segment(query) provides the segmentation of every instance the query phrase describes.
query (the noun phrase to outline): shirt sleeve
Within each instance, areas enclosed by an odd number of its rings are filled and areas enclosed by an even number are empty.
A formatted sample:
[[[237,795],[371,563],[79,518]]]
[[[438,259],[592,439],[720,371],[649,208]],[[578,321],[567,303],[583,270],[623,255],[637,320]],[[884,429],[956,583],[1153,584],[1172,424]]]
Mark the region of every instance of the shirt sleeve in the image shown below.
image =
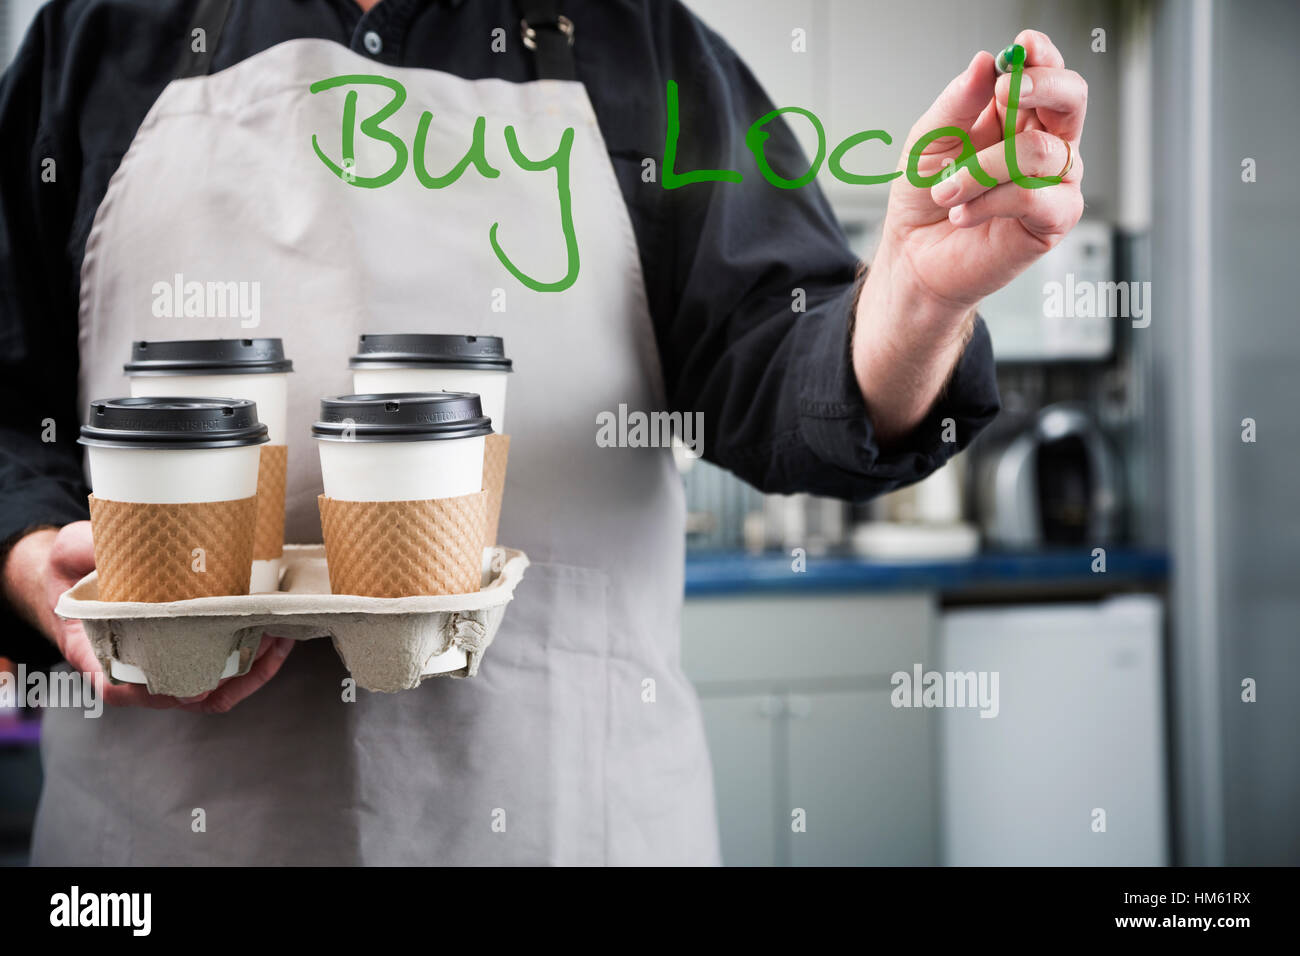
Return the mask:
[[[4,186],[0,191],[0,559],[25,532],[43,526],[58,526],[87,517],[87,493],[78,446],[77,377],[77,283],[67,252],[80,164],[58,105],[59,71],[49,29],[54,7],[47,7],[32,26],[11,66],[0,79],[0,176]],[[0,654],[35,664],[49,664],[58,654],[0,601]]]
[[[680,134],[674,166],[678,175],[704,169],[739,171],[743,182],[698,182],[665,191],[662,201],[671,236],[671,267],[659,275],[672,283],[673,295],[656,320],[670,406],[676,410],[702,413],[704,456],[768,493],[808,492],[853,500],[864,499],[925,477],[966,446],[1000,409],[991,344],[985,324],[977,318],[972,336],[935,406],[912,433],[883,452],[877,441],[851,363],[851,331],[860,267],[817,184],[781,189],[764,179],[746,142],[746,130],[775,108],[749,70],[720,38],[680,5],[675,5],[667,39],[659,42],[665,78],[678,84]],[[777,175],[797,180],[811,165],[781,115],[765,126],[764,156]]]

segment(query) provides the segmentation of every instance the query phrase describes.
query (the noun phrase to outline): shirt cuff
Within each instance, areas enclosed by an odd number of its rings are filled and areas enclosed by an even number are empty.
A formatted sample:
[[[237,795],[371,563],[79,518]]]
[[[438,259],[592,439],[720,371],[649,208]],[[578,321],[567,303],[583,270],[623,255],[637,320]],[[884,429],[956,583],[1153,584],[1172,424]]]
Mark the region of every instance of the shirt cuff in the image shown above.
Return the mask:
[[[985,322],[977,316],[972,335],[947,384],[927,416],[911,433],[893,444],[887,453],[880,450],[852,364],[851,327],[859,286],[856,282],[840,299],[840,320],[821,323],[808,345],[809,357],[800,394],[800,428],[804,441],[820,460],[864,481],[864,493],[877,493],[882,482],[896,487],[923,479],[969,445],[975,436],[995,418],[1001,407],[991,341]]]

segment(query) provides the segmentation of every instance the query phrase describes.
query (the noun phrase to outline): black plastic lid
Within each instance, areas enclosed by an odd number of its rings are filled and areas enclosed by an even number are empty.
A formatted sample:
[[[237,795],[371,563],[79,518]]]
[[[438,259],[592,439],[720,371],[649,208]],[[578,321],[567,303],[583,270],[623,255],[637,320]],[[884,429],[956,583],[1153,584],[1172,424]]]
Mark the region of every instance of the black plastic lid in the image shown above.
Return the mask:
[[[320,419],[312,427],[312,437],[326,440],[383,442],[455,439],[484,436],[492,433],[490,419],[483,415],[479,396],[475,393],[443,391],[426,393],[390,393],[346,395],[321,399]]]
[[[218,339],[133,341],[131,360],[123,368],[128,375],[188,375],[292,372],[292,361],[285,358],[283,344],[281,338],[253,338],[249,339]]]
[[[349,360],[350,368],[381,367],[430,367],[512,371],[512,361],[505,357],[502,338],[495,336],[410,333],[412,334],[368,334],[359,336],[358,353]]]
[[[108,447],[168,449],[215,448],[255,445],[268,442],[267,427],[258,421],[256,403],[243,399],[168,397],[134,397],[91,401],[89,422],[80,429],[79,444]]]

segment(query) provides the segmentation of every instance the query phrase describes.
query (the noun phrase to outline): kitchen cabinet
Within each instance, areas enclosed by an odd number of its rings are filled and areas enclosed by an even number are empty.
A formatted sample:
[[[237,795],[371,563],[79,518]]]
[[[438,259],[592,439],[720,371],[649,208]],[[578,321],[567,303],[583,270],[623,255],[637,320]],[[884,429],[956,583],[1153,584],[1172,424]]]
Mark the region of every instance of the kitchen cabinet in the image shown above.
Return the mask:
[[[747,588],[724,596],[707,590],[740,585],[707,560],[692,562],[694,589],[683,611],[683,666],[700,696],[713,765],[723,860],[730,865],[1002,865],[1159,865],[1169,862],[1163,670],[1163,599],[1157,594],[1096,594],[1094,599],[939,608],[940,598],[964,579],[950,573],[947,591],[814,591],[834,570],[825,559],[799,585],[779,576],[774,560],[753,563]],[[894,707],[891,676],[920,671],[976,676],[976,696],[964,705]],[[1061,594],[1062,582],[1051,574],[1058,557],[1024,558],[1001,569],[1023,589],[1047,580],[1045,594]],[[1110,588],[1149,584],[1135,559],[1118,562]],[[979,593],[990,596],[998,589],[982,577]],[[803,830],[791,828],[795,812],[803,814]],[[1089,574],[1081,581],[1098,587],[1098,576]]]
[[[728,865],[808,865],[931,864],[937,862],[937,813],[932,714],[920,709],[895,709],[890,702],[890,675],[927,660],[936,621],[932,594],[882,594],[755,595],[690,599],[683,612],[683,665],[700,696],[713,765],[723,858]]]
[[[908,865],[937,863],[934,819],[936,810],[932,771],[931,720],[924,714],[892,708],[887,688],[873,691],[791,695],[786,702],[789,804],[807,810],[807,831],[789,840],[792,865]]]
[[[763,694],[732,697],[705,697],[701,701],[714,771],[716,801],[720,809],[719,830],[726,864],[736,866],[772,866],[778,862],[778,846],[783,839],[778,827],[776,768],[773,719],[779,707],[779,698]]]
[[[1128,595],[1092,602],[959,609],[942,615],[937,668],[950,672],[999,674],[996,716],[987,720],[973,707],[938,710],[943,862],[954,865],[1090,865],[1155,866],[1169,863],[1161,599],[1153,595]]]

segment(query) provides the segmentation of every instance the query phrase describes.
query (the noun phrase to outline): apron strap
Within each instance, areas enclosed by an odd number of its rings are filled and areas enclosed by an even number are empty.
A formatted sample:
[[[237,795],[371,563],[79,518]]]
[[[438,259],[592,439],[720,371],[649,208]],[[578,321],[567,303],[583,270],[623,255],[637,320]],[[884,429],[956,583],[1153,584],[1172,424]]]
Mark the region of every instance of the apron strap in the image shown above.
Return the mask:
[[[539,79],[577,80],[572,49],[574,41],[574,26],[571,20],[559,13],[560,0],[515,0],[515,5],[521,17],[521,37],[526,48],[534,52]]]
[[[184,42],[184,51],[175,69],[175,78],[179,79],[207,74],[229,15],[232,0],[199,0]],[[202,51],[194,50],[195,36],[193,32],[198,29],[204,30],[204,42]]]

